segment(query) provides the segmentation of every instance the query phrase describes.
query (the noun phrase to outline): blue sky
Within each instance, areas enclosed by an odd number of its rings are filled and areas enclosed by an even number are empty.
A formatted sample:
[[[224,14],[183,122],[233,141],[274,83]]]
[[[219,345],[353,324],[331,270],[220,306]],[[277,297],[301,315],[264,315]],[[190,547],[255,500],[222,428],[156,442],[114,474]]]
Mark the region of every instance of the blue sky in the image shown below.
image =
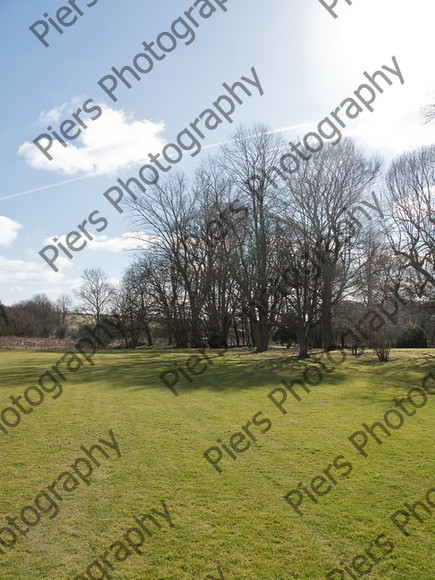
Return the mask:
[[[60,7],[69,5],[63,0],[3,0],[0,7],[2,68],[1,116],[2,120],[0,214],[0,299],[5,305],[43,291],[53,298],[78,286],[83,268],[101,266],[113,280],[120,278],[132,255],[128,253],[130,224],[109,205],[102,194],[119,179],[135,175],[150,153],[156,153],[223,93],[222,82],[232,84],[255,68],[264,91],[263,97],[253,88],[253,96],[235,109],[233,124],[224,123],[204,137],[202,152],[193,159],[187,154],[175,168],[191,173],[204,157],[218,150],[215,145],[227,139],[238,123],[262,122],[292,140],[313,128],[364,81],[363,71],[372,73],[383,65],[391,66],[395,55],[406,83],[395,80],[376,100],[373,114],[367,111],[347,127],[346,133],[359,139],[369,152],[378,151],[388,160],[408,148],[434,142],[434,126],[423,126],[418,112],[435,91],[433,72],[433,0],[415,0],[412,4],[403,0],[355,0],[353,6],[339,0],[335,9],[339,17],[335,20],[318,0],[226,0],[227,12],[219,9],[208,19],[199,18],[194,40],[187,47],[181,39],[175,49],[129,90],[120,85],[114,103],[97,83],[113,67],[130,66],[134,56],[143,50],[142,42],[151,42],[194,4],[194,0],[129,0],[125,2],[100,0],[90,8],[91,0],[75,0],[84,13],[60,35],[53,27],[48,31],[46,48],[28,28],[46,13],[53,18]],[[56,235],[59,239],[74,230],[93,211],[98,209],[110,225],[71,260],[59,260],[59,272],[52,271],[37,253]],[[104,109],[100,119],[88,122],[88,128],[65,148],[52,146],[53,162],[49,162],[32,142],[51,125],[54,131],[89,98]]]

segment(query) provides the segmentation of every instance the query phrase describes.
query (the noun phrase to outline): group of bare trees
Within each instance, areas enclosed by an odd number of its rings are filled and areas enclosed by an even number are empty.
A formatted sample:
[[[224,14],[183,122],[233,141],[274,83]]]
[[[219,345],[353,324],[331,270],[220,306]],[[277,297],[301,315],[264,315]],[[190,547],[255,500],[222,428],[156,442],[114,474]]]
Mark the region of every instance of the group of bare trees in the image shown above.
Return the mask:
[[[174,172],[167,179],[151,187],[127,205],[137,238],[146,248],[138,252],[119,286],[113,286],[99,268],[84,270],[82,286],[74,292],[80,300],[79,311],[99,328],[105,317],[127,348],[152,343],[156,335],[176,347],[219,347],[253,345],[259,353],[267,350],[273,336],[297,343],[302,357],[314,346],[330,350],[347,345],[357,348],[355,336],[346,339],[357,320],[392,296],[400,297],[400,305],[407,304],[408,318],[400,323],[423,324],[433,340],[435,269],[434,240],[435,145],[402,154],[382,173],[380,159],[368,157],[352,139],[345,139],[335,146],[327,145],[308,159],[301,155],[296,168],[288,165],[289,157],[281,137],[259,125],[249,130],[241,127],[216,156],[203,162],[192,180]],[[372,346],[401,329],[397,322],[381,332],[365,324],[364,335]],[[38,308],[49,307],[39,296],[30,307],[36,320]],[[60,301],[56,311],[64,323],[68,304]],[[17,309],[30,309],[24,303]]]
[[[387,183],[390,205],[389,209],[390,225],[387,235],[390,246],[395,254],[416,277],[415,289],[417,296],[421,297],[425,295],[426,291],[434,288],[435,284],[435,145],[404,154],[392,163],[387,175]]]
[[[37,294],[33,298],[20,302],[8,307],[2,307],[3,316],[0,320],[0,336],[10,336],[47,338],[54,335],[58,338],[63,338],[66,331],[66,318],[71,306],[71,299],[66,295],[60,296],[58,300],[54,302],[49,299],[45,294]]]
[[[250,130],[241,127],[221,149],[219,155],[203,163],[190,183],[182,174],[174,174],[129,202],[129,211],[139,240],[148,244],[125,274],[117,307],[112,311],[119,319],[140,320],[138,332],[145,330],[150,342],[150,326],[156,318],[164,328],[170,343],[179,347],[203,345],[205,340],[213,347],[228,346],[230,333],[234,344],[253,344],[259,352],[267,350],[274,330],[284,328],[297,339],[301,356],[305,356],[312,345],[335,349],[339,329],[343,330],[343,312],[350,304],[350,319],[355,315],[352,304],[370,305],[392,293],[399,293],[423,308],[432,308],[434,295],[434,227],[435,146],[406,153],[395,160],[385,175],[381,175],[381,160],[367,156],[352,139],[346,139],[336,146],[326,146],[308,160],[300,161],[298,171],[286,166],[282,138],[260,125]],[[352,212],[374,190],[382,201],[382,211],[360,212],[357,220]]]

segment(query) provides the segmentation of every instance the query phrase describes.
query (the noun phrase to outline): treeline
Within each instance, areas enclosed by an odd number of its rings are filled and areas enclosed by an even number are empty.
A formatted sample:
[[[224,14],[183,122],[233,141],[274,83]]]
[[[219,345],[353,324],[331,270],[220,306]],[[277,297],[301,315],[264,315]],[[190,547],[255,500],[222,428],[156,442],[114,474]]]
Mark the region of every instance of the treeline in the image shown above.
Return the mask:
[[[61,339],[65,337],[66,333],[66,318],[69,312],[72,303],[70,298],[66,295],[61,296],[57,301],[52,301],[44,294],[37,294],[33,298],[19,302],[11,306],[0,305],[0,336],[10,336],[44,338],[55,337]]]
[[[75,292],[81,302],[80,311],[99,327],[105,321],[126,348],[162,340],[175,347],[203,347],[254,346],[258,352],[266,351],[272,341],[299,345],[299,356],[306,356],[310,348],[372,347],[382,350],[394,346],[434,346],[435,296],[435,218],[434,214],[435,146],[425,147],[401,155],[383,172],[381,159],[367,156],[352,139],[345,139],[308,156],[298,149],[291,155],[279,135],[260,125],[249,130],[241,127],[215,157],[204,161],[190,181],[181,173],[171,173],[165,181],[146,188],[134,178],[125,183],[132,195],[125,208],[142,250],[138,250],[119,287],[113,289],[101,269],[85,270],[82,287]]]
[[[258,125],[251,130],[241,128],[216,156],[202,164],[191,182],[182,174],[172,174],[165,182],[146,188],[133,178],[126,183],[132,194],[127,207],[137,240],[146,244],[126,271],[120,288],[105,303],[104,311],[112,315],[128,344],[133,346],[143,339],[150,345],[155,331],[175,347],[254,345],[258,353],[267,350],[272,338],[297,343],[301,357],[313,346],[326,348],[369,346],[382,348],[408,341],[423,345],[434,340],[434,218],[435,146],[427,147],[399,156],[383,174],[381,159],[367,157],[351,138],[309,156],[286,154],[281,137]]]

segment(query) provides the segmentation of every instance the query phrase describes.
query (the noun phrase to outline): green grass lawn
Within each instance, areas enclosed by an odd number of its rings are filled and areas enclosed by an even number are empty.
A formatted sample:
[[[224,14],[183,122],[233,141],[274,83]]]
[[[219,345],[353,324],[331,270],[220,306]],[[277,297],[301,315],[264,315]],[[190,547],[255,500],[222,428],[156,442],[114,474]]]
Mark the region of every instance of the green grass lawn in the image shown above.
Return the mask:
[[[419,508],[421,523],[410,514],[405,536],[389,518],[401,508],[406,518],[405,504],[424,500],[427,490],[435,487],[433,429],[435,416],[433,395],[409,417],[388,437],[380,434],[382,445],[368,434],[364,458],[347,438],[378,420],[414,387],[422,389],[422,380],[435,366],[434,350],[394,350],[389,363],[380,364],[372,353],[347,358],[343,365],[325,361],[329,370],[308,394],[299,387],[300,403],[287,391],[284,415],[267,394],[302,376],[306,365],[284,348],[257,355],[246,349],[218,355],[218,351],[206,351],[212,363],[190,383],[179,369],[178,397],[159,380],[159,375],[192,356],[192,351],[100,352],[94,358],[95,366],[85,365],[76,372],[65,373],[62,395],[57,398],[46,392],[44,401],[5,434],[0,432],[1,467],[0,527],[10,528],[6,516],[18,516],[26,505],[34,508],[24,512],[27,520],[38,517],[34,499],[65,472],[75,473],[76,489],[55,488],[60,495],[57,516],[46,499],[39,499],[40,519],[24,536],[17,532],[15,544],[6,530],[0,528],[0,580],[24,580],[88,578],[86,570],[96,559],[99,563],[90,569],[93,578],[183,580],[212,578],[264,580],[361,578],[419,580],[435,579],[434,546],[434,518]],[[59,359],[61,352],[0,352],[0,411],[11,404],[10,395],[19,396]],[[106,446],[109,458],[102,458],[85,484],[71,467],[86,447],[111,441],[112,430],[122,456]],[[152,513],[161,526],[160,530],[148,518],[146,527],[153,530],[136,552],[122,536],[137,523],[131,517]],[[202,454],[213,445],[219,449],[208,453],[213,460],[222,451],[218,472]],[[300,517],[283,497],[294,489],[293,501],[301,500]],[[166,505],[173,525],[151,510],[162,512]],[[349,462],[353,470],[333,466]],[[337,483],[323,479],[327,470]],[[425,401],[414,391],[417,406]],[[425,383],[435,394],[434,380]],[[278,401],[285,391],[277,391],[274,398]],[[132,543],[142,541],[131,532]],[[391,424],[400,420],[390,413]]]

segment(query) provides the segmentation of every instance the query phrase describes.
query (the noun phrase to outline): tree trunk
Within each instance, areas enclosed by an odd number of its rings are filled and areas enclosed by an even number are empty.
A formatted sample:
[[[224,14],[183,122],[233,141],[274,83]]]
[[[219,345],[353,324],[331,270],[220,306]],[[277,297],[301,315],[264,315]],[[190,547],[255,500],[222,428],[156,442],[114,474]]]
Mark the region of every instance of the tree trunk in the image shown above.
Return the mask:
[[[300,358],[304,358],[308,357],[308,348],[307,329],[304,327],[300,327],[298,330],[297,334],[299,346],[299,350],[298,357]]]
[[[256,332],[254,328],[254,324],[251,319],[249,319],[250,339],[249,343],[250,342],[249,346],[251,346],[251,341],[253,347],[257,347],[257,336]]]
[[[202,328],[200,312],[196,307],[191,304],[191,313],[190,336],[190,346],[193,348],[200,348],[203,346],[202,341]]]
[[[325,265],[324,286],[322,294],[322,306],[321,323],[322,341],[324,349],[328,351],[335,350],[336,348],[332,324],[332,278],[333,278],[330,265]]]
[[[153,342],[151,334],[150,326],[146,323],[144,323],[144,328],[148,344],[149,347],[153,346]]]
[[[269,327],[264,324],[257,322],[252,322],[252,329],[255,342],[256,349],[256,353],[264,352],[268,350],[270,339],[270,332]]]
[[[236,319],[236,317],[234,317],[233,322],[234,331],[235,335],[236,345],[238,347],[240,347],[240,341],[238,329]]]
[[[188,337],[188,333],[183,322],[176,321],[174,325],[174,330],[175,348],[188,348],[189,344]]]

